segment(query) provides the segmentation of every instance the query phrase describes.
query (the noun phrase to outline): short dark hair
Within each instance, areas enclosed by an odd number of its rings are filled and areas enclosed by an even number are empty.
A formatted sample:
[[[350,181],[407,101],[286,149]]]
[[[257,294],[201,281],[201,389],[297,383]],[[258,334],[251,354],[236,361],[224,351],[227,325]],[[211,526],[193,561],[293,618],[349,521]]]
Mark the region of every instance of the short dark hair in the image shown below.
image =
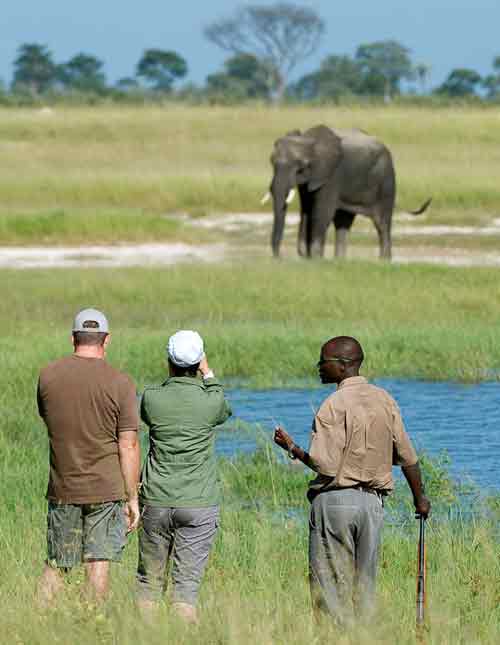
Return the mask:
[[[106,332],[89,332],[77,331],[73,333],[73,337],[75,346],[100,346],[104,345],[105,340],[108,335]]]
[[[364,359],[364,352],[358,340],[349,336],[339,336],[332,338],[325,343],[323,347],[330,346],[337,355],[346,359],[346,362],[356,366],[360,367]]]
[[[169,357],[169,362],[173,369],[174,375],[178,377],[186,376],[195,377],[197,376],[199,366],[199,362],[193,365],[187,367],[183,367],[176,365]]]

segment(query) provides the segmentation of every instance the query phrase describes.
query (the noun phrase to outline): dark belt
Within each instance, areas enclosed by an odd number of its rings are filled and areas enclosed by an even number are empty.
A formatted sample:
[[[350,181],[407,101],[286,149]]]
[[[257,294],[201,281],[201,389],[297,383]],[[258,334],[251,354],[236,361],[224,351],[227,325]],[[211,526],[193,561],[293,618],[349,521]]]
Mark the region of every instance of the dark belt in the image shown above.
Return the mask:
[[[348,490],[358,490],[370,494],[377,496],[381,501],[383,505],[384,499],[388,494],[386,491],[367,487],[361,484],[360,484],[350,486],[334,488],[330,487],[325,487],[322,489],[308,489],[307,496],[308,500],[312,503],[315,497],[320,494],[328,492]]]
[[[352,489],[361,491],[370,494],[376,495],[377,497],[381,497],[386,496],[386,492],[382,490],[370,488],[365,486],[361,484],[354,485],[345,487],[340,487],[334,490],[348,490]]]

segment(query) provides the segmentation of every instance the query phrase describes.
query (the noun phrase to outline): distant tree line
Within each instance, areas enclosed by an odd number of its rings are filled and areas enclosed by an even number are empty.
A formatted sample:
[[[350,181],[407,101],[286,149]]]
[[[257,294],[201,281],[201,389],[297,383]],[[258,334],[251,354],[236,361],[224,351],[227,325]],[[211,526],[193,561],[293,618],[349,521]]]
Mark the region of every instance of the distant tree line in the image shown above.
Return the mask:
[[[389,102],[399,95],[430,96],[452,98],[500,99],[500,55],[493,59],[491,73],[483,77],[473,69],[454,68],[441,85],[432,89],[428,87],[430,66],[412,61],[410,50],[395,40],[376,41],[359,45],[353,56],[332,54],[326,57],[316,69],[295,81],[289,80],[295,68],[314,52],[326,30],[325,22],[314,10],[295,4],[280,2],[271,6],[249,5],[242,7],[230,16],[217,20],[204,28],[204,35],[208,40],[229,54],[221,69],[209,75],[201,87],[190,83],[180,84],[188,75],[188,63],[179,52],[154,48],[145,50],[136,65],[133,75],[120,79],[114,84],[108,83],[104,71],[104,62],[89,53],[79,52],[66,62],[57,63],[47,46],[37,43],[25,43],[20,46],[13,64],[13,79],[9,88],[0,82],[0,102],[25,102],[66,98],[89,101],[105,98],[115,100],[152,100],[170,98],[218,103],[257,100],[267,101],[334,102],[352,98],[376,98]]]
[[[19,47],[18,54],[13,64],[14,70],[11,92],[19,94],[29,94],[34,97],[50,92],[62,94],[73,92],[92,93],[105,96],[114,90],[127,91],[139,88],[161,92],[171,92],[175,81],[187,76],[188,66],[183,57],[176,52],[157,49],[147,49],[136,65],[135,76],[119,79],[114,86],[108,85],[103,69],[105,63],[94,56],[87,53],[80,52],[64,63],[56,63],[52,54],[46,46],[36,43],[26,43]]]

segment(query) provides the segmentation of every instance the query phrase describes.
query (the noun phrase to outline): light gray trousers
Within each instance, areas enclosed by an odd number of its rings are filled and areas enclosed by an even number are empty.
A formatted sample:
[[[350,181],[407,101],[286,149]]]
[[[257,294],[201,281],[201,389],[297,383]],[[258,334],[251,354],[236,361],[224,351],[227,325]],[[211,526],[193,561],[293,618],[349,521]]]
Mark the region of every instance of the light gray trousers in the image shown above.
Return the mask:
[[[172,555],[172,578],[173,584],[172,601],[177,602],[185,602],[195,607],[198,591],[218,525],[219,510],[217,506],[198,508],[176,508],[145,505],[143,509],[142,524],[139,534],[139,559],[137,575],[137,590],[139,600],[159,600],[166,586],[166,568],[169,560]]]
[[[348,626],[358,619],[368,619],[374,610],[374,601],[378,555],[383,521],[382,499],[373,494],[353,489],[324,491],[315,497],[312,504],[310,515],[309,561],[311,594],[314,609],[329,613],[339,625]]]

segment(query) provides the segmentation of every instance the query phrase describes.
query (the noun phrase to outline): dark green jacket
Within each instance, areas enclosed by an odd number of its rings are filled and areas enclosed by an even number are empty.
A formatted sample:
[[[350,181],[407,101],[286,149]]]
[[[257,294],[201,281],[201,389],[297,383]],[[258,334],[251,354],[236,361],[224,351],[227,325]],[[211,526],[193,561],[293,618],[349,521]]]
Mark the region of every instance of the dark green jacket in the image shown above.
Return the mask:
[[[142,471],[140,496],[143,502],[152,505],[175,507],[205,507],[219,503],[219,495],[216,470],[215,443],[215,427],[225,421],[231,414],[230,406],[225,399],[222,385],[213,377],[204,381],[191,377],[171,377],[160,386],[146,388],[141,399],[141,418],[150,428],[150,449]]]

